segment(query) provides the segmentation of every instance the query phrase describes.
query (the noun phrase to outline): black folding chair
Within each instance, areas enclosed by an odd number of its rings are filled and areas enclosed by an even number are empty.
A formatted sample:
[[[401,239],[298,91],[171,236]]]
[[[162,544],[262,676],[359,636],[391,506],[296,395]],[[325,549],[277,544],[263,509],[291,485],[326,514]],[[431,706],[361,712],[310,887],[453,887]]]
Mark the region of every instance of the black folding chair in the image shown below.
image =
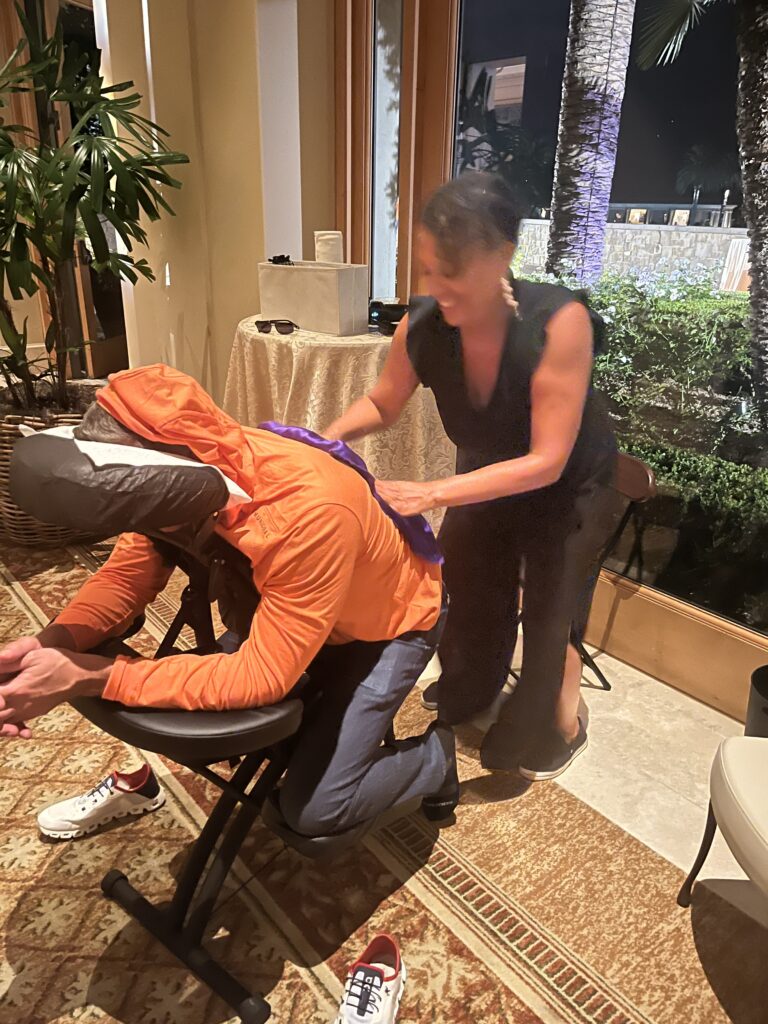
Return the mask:
[[[628,503],[613,533],[606,544],[584,589],[581,596],[576,620],[573,625],[571,639],[584,664],[593,672],[605,690],[611,690],[611,685],[585,646],[583,640],[601,567],[616,549],[628,525],[632,523],[634,530],[633,540],[622,574],[627,576],[634,564],[637,568],[637,581],[642,582],[644,567],[644,555],[643,542],[645,526],[643,507],[657,492],[656,478],[652,469],[639,459],[624,453],[619,453],[613,487]]]
[[[579,603],[576,619],[571,629],[571,641],[581,657],[582,663],[592,670],[605,690],[611,690],[611,685],[584,645],[583,640],[601,567],[615,550],[628,524],[632,522],[634,529],[633,543],[622,574],[627,576],[633,565],[637,564],[637,580],[641,583],[644,567],[643,536],[645,527],[642,505],[656,495],[656,480],[653,471],[638,458],[619,452],[613,486],[616,491],[628,501],[619,522],[595,564],[595,568],[583,590]],[[517,683],[520,677],[510,666],[508,674]]]
[[[185,863],[170,903],[166,906],[152,905],[117,868],[109,871],[100,884],[105,895],[116,902],[228,1004],[246,1024],[263,1024],[270,1018],[270,1006],[261,995],[250,993],[214,959],[203,944],[204,934],[227,874],[256,818],[261,816],[264,824],[304,856],[317,860],[330,859],[359,842],[378,822],[368,822],[335,836],[307,837],[296,834],[282,820],[273,792],[287,764],[290,743],[302,720],[303,700],[290,698],[272,706],[232,711],[192,711],[133,708],[99,698],[78,698],[71,704],[97,727],[128,744],[163,755],[192,770],[220,789],[221,794]],[[155,657],[172,656],[177,653],[176,641],[185,625],[194,631],[196,646],[193,653],[204,655],[220,651],[211,616],[212,580],[216,570],[216,559],[205,565],[181,549],[159,542],[157,546],[187,574],[189,581],[181,598],[181,606]],[[237,768],[229,779],[211,767],[226,761]],[[141,627],[139,620],[121,639],[122,642]]]

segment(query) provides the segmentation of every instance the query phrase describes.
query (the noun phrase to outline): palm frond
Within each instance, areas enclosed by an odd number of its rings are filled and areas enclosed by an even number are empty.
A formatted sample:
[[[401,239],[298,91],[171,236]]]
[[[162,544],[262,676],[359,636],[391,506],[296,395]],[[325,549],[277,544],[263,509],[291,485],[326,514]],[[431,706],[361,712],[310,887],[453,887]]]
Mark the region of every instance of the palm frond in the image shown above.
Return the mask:
[[[646,70],[656,65],[666,65],[671,63],[678,57],[684,41],[688,34],[698,23],[708,8],[719,0],[656,0],[653,8],[642,22],[639,34],[639,47],[637,61],[640,68]]]
[[[13,353],[0,359],[0,370],[13,394],[14,388],[7,375],[20,381],[27,400],[34,402],[32,360],[27,357],[27,334],[15,327],[8,298],[20,299],[44,288],[48,296],[53,326],[46,336],[46,351],[54,356],[53,382],[63,396],[64,340],[66,333],[57,319],[58,307],[53,296],[61,284],[64,265],[74,258],[76,241],[84,240],[93,254],[95,269],[135,283],[141,278],[155,279],[146,259],[135,259],[131,251],[136,243],[147,243],[146,224],[172,211],[164,193],[181,185],[168,171],[189,159],[170,148],[168,132],[141,114],[142,98],[131,81],[105,85],[98,56],[80,53],[75,45],[64,45],[61,18],[53,35],[45,37],[36,21],[17,5],[25,36],[0,69],[0,108],[7,104],[13,92],[34,92],[53,120],[54,104],[71,104],[75,123],[64,142],[55,143],[47,133],[0,121],[0,314],[0,333]],[[125,251],[112,252],[107,225],[115,231]],[[79,326],[71,337],[79,338]]]

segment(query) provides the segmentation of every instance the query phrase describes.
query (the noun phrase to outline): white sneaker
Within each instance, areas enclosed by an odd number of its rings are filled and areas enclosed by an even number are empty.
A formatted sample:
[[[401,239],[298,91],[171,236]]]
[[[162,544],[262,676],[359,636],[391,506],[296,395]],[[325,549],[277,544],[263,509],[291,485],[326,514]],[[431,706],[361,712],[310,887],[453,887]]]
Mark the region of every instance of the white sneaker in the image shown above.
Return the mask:
[[[390,935],[382,934],[376,936],[349,971],[341,1004],[333,1024],[395,1024],[407,975],[405,964],[401,960],[398,944]]]
[[[59,839],[73,839],[91,833],[107,822],[124,817],[140,815],[156,810],[165,803],[165,795],[149,765],[145,764],[141,770],[128,774],[114,772],[88,792],[56,803],[39,812],[37,821],[40,832],[47,837]]]

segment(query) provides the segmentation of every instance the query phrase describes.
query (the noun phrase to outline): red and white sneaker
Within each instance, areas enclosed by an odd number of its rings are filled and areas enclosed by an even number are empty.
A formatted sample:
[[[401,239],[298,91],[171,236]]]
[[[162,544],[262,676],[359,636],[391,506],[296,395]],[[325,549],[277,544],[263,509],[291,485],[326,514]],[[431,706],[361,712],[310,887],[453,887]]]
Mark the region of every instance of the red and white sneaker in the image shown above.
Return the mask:
[[[348,973],[343,997],[334,1024],[395,1024],[407,975],[396,940],[388,935],[379,933],[372,941]]]
[[[165,795],[149,765],[145,764],[141,769],[132,773],[114,772],[86,793],[56,803],[39,812],[37,821],[40,832],[47,837],[58,839],[73,839],[89,834],[108,822],[124,817],[141,815],[159,809],[165,802]]]

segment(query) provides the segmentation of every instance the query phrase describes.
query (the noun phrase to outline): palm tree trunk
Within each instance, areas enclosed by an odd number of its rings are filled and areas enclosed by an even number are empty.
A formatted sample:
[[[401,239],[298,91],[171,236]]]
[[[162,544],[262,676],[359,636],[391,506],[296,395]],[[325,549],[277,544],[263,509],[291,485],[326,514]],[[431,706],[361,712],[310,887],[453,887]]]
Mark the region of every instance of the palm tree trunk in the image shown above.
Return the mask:
[[[738,82],[737,122],[743,183],[743,205],[750,241],[751,283],[750,287],[751,327],[755,392],[763,428],[768,430],[768,12],[763,0],[740,0],[738,23],[739,75]]]
[[[614,171],[621,113],[634,19],[635,0],[572,0],[568,43],[562,95],[549,241],[547,269],[559,275],[568,274],[587,284],[599,277],[602,267],[606,223]]]

